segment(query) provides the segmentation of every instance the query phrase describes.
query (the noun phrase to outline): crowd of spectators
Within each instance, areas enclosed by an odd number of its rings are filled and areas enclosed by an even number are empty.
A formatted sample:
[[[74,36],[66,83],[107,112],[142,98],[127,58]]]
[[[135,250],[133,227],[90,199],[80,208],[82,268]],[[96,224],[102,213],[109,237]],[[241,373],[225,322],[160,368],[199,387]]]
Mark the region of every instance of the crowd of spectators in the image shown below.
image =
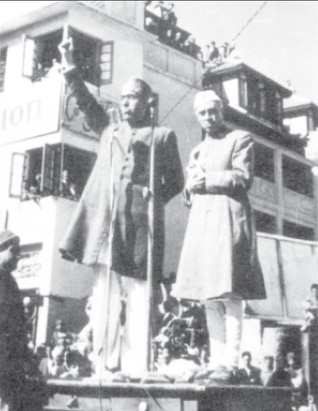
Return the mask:
[[[168,375],[170,370],[180,371],[180,360],[184,369],[191,369],[189,381],[209,380],[209,372],[204,372],[209,362],[209,348],[205,312],[201,304],[184,300],[178,300],[170,295],[171,283],[164,286],[167,292],[159,309],[160,313],[157,328],[157,336],[154,341],[155,367],[156,371]],[[44,378],[78,379],[93,376],[96,372],[93,359],[93,342],[91,322],[91,301],[89,297],[85,311],[89,319],[87,324],[78,335],[68,331],[63,321],[59,319],[56,320],[51,341],[32,349],[36,355],[39,371]],[[248,351],[244,351],[241,355],[241,368],[233,370],[230,383],[237,385],[256,385],[268,387],[288,387],[293,389],[293,401],[295,410],[302,406],[306,406],[308,402],[308,387],[302,369],[297,366],[296,356],[294,352],[290,352],[285,356],[279,355],[275,358],[271,356],[265,356],[262,367],[258,368],[252,364],[252,354]],[[71,399],[76,402],[76,397]],[[177,368],[173,365],[177,363]]]
[[[51,341],[46,342],[36,347],[32,347],[32,341],[30,341],[29,347],[32,348],[36,355],[39,371],[44,378],[56,378],[75,379],[88,377],[95,373],[94,367],[92,359],[93,351],[92,329],[89,321],[79,334],[72,333],[68,331],[65,324],[61,319],[57,319],[53,331]],[[91,303],[90,298],[88,300],[85,311],[90,319]]]
[[[145,29],[150,32],[158,36],[160,41],[170,46],[195,58],[200,59],[202,55],[201,48],[197,45],[194,37],[188,32],[179,28],[177,25],[177,18],[174,11],[174,4],[170,2],[169,3],[162,1],[145,1]]]
[[[174,4],[170,2],[160,1],[145,1],[145,20],[144,25],[146,30],[158,36],[160,41],[182,52],[202,61],[204,68],[209,69],[213,68],[221,64],[226,60],[239,57],[235,50],[235,44],[226,42],[218,47],[214,41],[207,45],[205,50],[203,51],[196,41],[192,34],[184,30],[177,26],[177,18],[174,11]]]

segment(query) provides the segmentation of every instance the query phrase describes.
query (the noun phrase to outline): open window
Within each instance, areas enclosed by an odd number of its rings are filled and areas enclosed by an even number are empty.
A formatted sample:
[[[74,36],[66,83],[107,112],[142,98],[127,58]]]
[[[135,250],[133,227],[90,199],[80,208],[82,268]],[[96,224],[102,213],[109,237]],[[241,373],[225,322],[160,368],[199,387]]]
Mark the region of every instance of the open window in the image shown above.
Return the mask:
[[[310,166],[297,161],[285,155],[282,157],[283,175],[283,186],[286,188],[303,195],[313,198],[314,192],[313,194],[314,188],[312,171]]]
[[[113,64],[114,44],[112,41],[104,43],[96,39],[90,37],[71,28],[68,28],[68,36],[73,38],[74,52],[74,61],[84,80],[84,81],[98,86],[111,83],[113,75]],[[38,37],[34,38],[24,35],[23,54],[23,62],[22,75],[36,81],[48,76],[53,72],[60,69],[61,57],[58,48],[63,38],[63,29]]]
[[[29,150],[24,153],[14,153],[12,157],[12,163],[9,195],[24,200],[31,200],[39,201],[41,197],[52,195],[64,197],[76,201],[80,198],[96,159],[96,154],[64,144],[48,145],[41,147]]]
[[[96,154],[64,144],[61,144],[61,150],[60,173],[58,188],[58,195],[64,197],[74,200],[78,200],[84,189],[96,159]]]
[[[275,181],[275,167],[274,150],[266,146],[256,142],[254,146],[254,168],[256,176],[271,182],[274,183]]]
[[[261,232],[273,234],[277,234],[277,230],[276,217],[270,214],[262,212],[257,210],[253,210],[254,217],[255,221],[256,229],[259,232]]]

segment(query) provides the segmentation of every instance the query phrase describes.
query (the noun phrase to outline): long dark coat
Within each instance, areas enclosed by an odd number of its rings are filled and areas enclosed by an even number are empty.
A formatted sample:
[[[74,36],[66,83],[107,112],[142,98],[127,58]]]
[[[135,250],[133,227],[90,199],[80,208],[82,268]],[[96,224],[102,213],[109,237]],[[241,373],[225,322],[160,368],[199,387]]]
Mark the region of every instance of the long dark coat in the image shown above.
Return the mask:
[[[205,139],[192,151],[188,169],[190,173],[195,173],[196,167],[202,167],[206,172],[206,180],[205,189],[202,193],[192,195],[190,199],[191,209],[187,229],[181,254],[174,293],[177,297],[202,300],[219,297],[229,294],[234,294],[244,299],[262,299],[266,298],[263,276],[259,263],[256,250],[256,233],[253,227],[252,212],[247,193],[252,184],[253,176],[253,139],[247,132],[237,130],[223,135],[218,139]]]
[[[108,243],[111,221],[114,221],[114,231],[112,245],[112,268],[121,274],[141,279],[146,279],[147,245],[147,189],[149,178],[149,151],[151,136],[151,128],[147,125],[132,130],[127,122],[116,128],[109,126],[108,117],[87,89],[75,69],[67,74],[67,80],[80,108],[85,114],[92,128],[101,134],[100,148],[97,160],[59,250],[65,257],[75,259],[79,262],[88,265],[95,265],[100,251]],[[166,128],[155,128],[154,135],[155,152],[154,203],[154,276],[157,281],[161,280],[164,248],[164,205],[182,190],[184,182],[182,168],[174,132]],[[111,194],[111,141],[113,141],[113,191]],[[113,212],[111,216],[111,202],[113,192]]]
[[[22,405],[25,386],[25,367],[28,356],[26,323],[21,295],[16,282],[12,275],[7,271],[0,269],[0,397],[4,402],[9,404],[17,410],[22,409]]]

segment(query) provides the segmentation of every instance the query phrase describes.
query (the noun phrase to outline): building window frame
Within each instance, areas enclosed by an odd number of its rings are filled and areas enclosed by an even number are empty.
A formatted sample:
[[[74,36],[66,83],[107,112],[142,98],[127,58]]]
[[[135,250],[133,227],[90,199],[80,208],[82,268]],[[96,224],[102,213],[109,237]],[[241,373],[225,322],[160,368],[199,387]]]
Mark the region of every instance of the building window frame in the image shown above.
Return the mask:
[[[7,59],[8,47],[6,46],[0,48],[0,92],[4,91],[5,81],[6,73]]]
[[[284,154],[282,157],[282,167],[283,187],[299,194],[304,195],[310,198],[314,198],[314,183],[312,171],[310,166],[296,160]]]
[[[33,148],[23,153],[13,153],[11,165],[11,173],[9,189],[9,197],[20,198],[21,202],[32,199],[36,201],[43,197],[53,195],[78,201],[84,189],[85,185],[92,170],[96,159],[96,153],[78,148],[64,143],[60,143],[52,145],[46,144],[43,146]],[[68,171],[68,177],[66,180],[64,170]],[[64,179],[62,184],[62,177]]]
[[[84,33],[69,27],[68,32],[69,37],[73,38],[74,50],[74,61],[84,81],[98,87],[107,84],[113,83],[114,59],[114,41],[103,42]],[[57,64],[56,70],[60,70],[61,57],[57,47],[63,39],[63,30],[59,29],[38,37],[33,37],[23,34],[23,53],[22,76],[30,79],[33,81],[38,81],[50,75],[52,69],[55,70],[55,64]]]

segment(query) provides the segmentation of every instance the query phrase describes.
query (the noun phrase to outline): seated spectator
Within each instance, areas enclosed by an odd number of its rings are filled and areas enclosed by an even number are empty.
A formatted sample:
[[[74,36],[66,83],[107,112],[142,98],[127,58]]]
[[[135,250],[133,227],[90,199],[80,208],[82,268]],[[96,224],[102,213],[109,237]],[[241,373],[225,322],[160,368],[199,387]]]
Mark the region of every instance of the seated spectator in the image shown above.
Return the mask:
[[[151,16],[147,16],[145,19],[145,23],[144,26],[145,30],[146,30],[153,34],[158,35],[159,33],[158,28],[158,24]]]
[[[73,183],[69,177],[69,173],[66,169],[62,171],[61,179],[60,194],[61,196],[75,200],[79,199],[79,195],[77,192],[76,186],[74,182]]]
[[[240,59],[240,54],[237,52],[236,47],[234,43],[231,43],[228,48],[228,52],[227,59],[232,61],[236,61]]]
[[[51,346],[48,344],[42,344],[42,345],[38,347],[37,355],[39,360],[39,370],[42,376],[46,378],[50,377],[50,371],[52,367],[52,363]]]
[[[161,18],[162,18],[163,14],[163,10],[165,10],[165,8],[164,1],[158,1],[154,8],[154,10],[157,16]]]
[[[74,379],[80,378],[87,377],[91,375],[91,370],[90,363],[86,357],[76,350],[70,350],[65,353],[65,359],[64,364],[66,369],[65,372],[60,375],[60,378],[76,378]]]
[[[182,35],[180,31],[176,32],[175,36],[171,44],[171,46],[178,50],[183,51],[183,44]]]
[[[291,378],[289,372],[287,372],[284,368],[284,359],[282,355],[278,355],[276,358],[276,367],[274,371],[269,379],[267,383],[267,387],[292,387]]]
[[[36,317],[36,309],[34,301],[29,296],[25,296],[23,300],[24,312],[26,320],[26,323],[27,331],[30,336],[32,343],[34,340],[35,325]]]
[[[67,340],[67,332],[65,324],[61,319],[57,319],[55,323],[54,331],[53,332],[51,344],[53,348],[57,346],[66,346]]]
[[[169,28],[166,32],[162,33],[162,37],[160,39],[166,44],[170,46],[172,46],[172,44],[174,40],[174,35],[172,30],[170,29]]]
[[[35,177],[34,181],[30,184],[28,180],[23,181],[22,186],[21,200],[26,200],[31,199],[38,203],[40,201],[41,197],[41,174],[37,174]]]
[[[206,63],[209,61],[210,51],[210,44],[207,44],[206,47],[205,51],[202,54],[202,60],[205,64]]]
[[[267,386],[268,382],[274,371],[274,357],[272,356],[265,356],[264,359],[264,363],[263,367],[261,371],[261,381],[264,386]]]
[[[228,43],[226,43],[222,44],[219,48],[219,58],[221,62],[227,59],[228,55]]]
[[[162,19],[166,21],[169,27],[172,28],[176,27],[177,23],[177,19],[173,10],[174,8],[174,4],[170,2],[163,8],[162,13]]]
[[[69,349],[78,351],[81,355],[85,357],[92,363],[94,362],[93,353],[93,330],[91,322],[91,297],[89,297],[85,308],[86,315],[88,316],[89,321],[80,332],[72,345]]]
[[[212,62],[219,58],[219,51],[216,45],[215,41],[212,41],[210,45],[208,61],[210,61]]]
[[[292,385],[294,389],[293,400],[294,405],[298,407],[301,405],[307,404],[308,388],[304,375],[302,368],[298,367],[296,363],[296,356],[294,352],[289,352],[286,356],[287,363],[288,367],[284,370],[289,373],[291,380]]]
[[[193,36],[189,35],[185,42],[184,43],[184,48],[183,48],[185,52],[186,53],[195,58],[199,58],[200,52],[201,51],[196,42]]]
[[[52,351],[52,358],[48,365],[49,376],[52,377],[59,377],[63,374],[67,372],[68,370],[65,364],[65,357],[66,351],[67,351],[65,347],[61,345],[57,345]]]
[[[305,319],[306,323],[304,325],[301,329],[303,332],[310,331],[313,327],[317,327],[318,325],[318,283],[317,285],[316,283],[311,285],[310,291],[310,295],[305,301],[304,306],[303,304],[305,311]]]
[[[36,195],[40,195],[41,193],[41,181],[42,177],[41,174],[36,174],[35,179],[33,183],[30,187],[30,193]]]
[[[252,357],[251,353],[248,351],[244,351],[241,356],[243,363],[243,368],[240,368],[237,372],[237,380],[238,384],[247,385],[262,385],[261,378],[260,379],[261,370],[258,368],[251,365]]]

